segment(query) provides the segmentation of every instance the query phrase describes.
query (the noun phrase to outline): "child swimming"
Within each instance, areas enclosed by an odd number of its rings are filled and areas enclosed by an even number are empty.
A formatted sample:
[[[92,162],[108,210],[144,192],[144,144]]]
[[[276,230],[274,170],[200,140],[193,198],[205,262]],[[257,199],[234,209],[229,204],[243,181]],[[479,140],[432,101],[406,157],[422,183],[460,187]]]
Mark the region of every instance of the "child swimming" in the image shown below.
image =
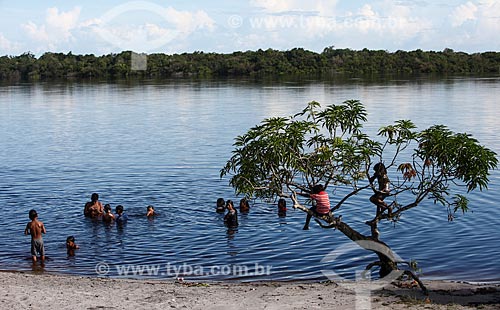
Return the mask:
[[[155,211],[154,206],[150,205],[147,207],[147,211],[146,216],[149,217],[157,216],[159,214]]]

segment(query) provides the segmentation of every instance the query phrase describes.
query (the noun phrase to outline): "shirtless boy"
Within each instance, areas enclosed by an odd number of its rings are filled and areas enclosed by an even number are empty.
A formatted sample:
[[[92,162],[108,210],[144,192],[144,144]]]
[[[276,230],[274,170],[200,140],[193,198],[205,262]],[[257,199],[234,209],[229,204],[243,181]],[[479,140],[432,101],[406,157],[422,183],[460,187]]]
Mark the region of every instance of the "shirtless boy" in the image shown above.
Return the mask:
[[[26,226],[25,231],[25,235],[31,234],[31,253],[33,262],[37,262],[37,254],[39,254],[42,261],[45,260],[43,239],[42,238],[42,234],[46,234],[46,230],[44,224],[38,220],[38,216],[36,210],[29,210],[29,217],[31,221]]]

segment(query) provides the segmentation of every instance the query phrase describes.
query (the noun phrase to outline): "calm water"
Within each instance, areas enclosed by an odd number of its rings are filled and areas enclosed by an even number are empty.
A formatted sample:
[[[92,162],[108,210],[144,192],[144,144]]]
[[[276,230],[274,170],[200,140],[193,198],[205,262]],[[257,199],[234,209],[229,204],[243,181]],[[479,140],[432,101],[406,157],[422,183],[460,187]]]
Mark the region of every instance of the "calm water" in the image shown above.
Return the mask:
[[[245,276],[227,274],[185,275],[186,280],[325,280],[320,269],[332,269],[346,277],[375,259],[367,251],[352,251],[327,264],[319,262],[330,251],[349,242],[341,233],[323,229],[312,223],[310,231],[302,232],[304,213],[290,209],[285,218],[278,218],[275,204],[254,201],[250,214],[241,215],[238,231],[230,232],[224,227],[222,217],[213,211],[217,197],[239,201],[225,180],[219,180],[219,171],[231,154],[233,139],[266,117],[289,115],[301,110],[312,99],[324,104],[339,103],[347,99],[361,99],[369,113],[368,132],[374,132],[382,125],[398,119],[413,119],[420,129],[436,123],[447,124],[452,130],[470,133],[500,154],[500,114],[498,105],[500,94],[500,78],[448,78],[435,80],[388,80],[370,83],[359,80],[344,82],[319,82],[315,81],[270,83],[194,81],[127,83],[46,83],[0,86],[0,261],[0,270],[40,270],[30,264],[30,240],[23,233],[29,209],[36,208],[48,231],[44,238],[48,259],[44,271],[96,276],[95,265],[101,262],[110,265],[109,276],[118,276],[116,266],[133,265],[160,266],[160,278],[173,278],[173,269],[189,265],[205,272],[226,266],[246,266],[252,272],[256,266],[272,266],[270,274]],[[381,227],[383,239],[404,259],[417,259],[426,279],[485,281],[500,281],[500,240],[499,171],[494,171],[489,191],[469,196],[473,212],[448,223],[445,208],[428,202],[405,216],[396,226],[386,223]],[[92,192],[99,192],[102,203],[122,204],[131,218],[125,227],[109,226],[83,218],[82,209]],[[367,234],[369,229],[363,222],[371,218],[373,210],[366,197],[360,196],[349,203],[342,212],[346,221]],[[81,247],[74,258],[66,258],[65,238],[73,234]],[[161,216],[152,221],[143,216],[148,204],[154,205]]]

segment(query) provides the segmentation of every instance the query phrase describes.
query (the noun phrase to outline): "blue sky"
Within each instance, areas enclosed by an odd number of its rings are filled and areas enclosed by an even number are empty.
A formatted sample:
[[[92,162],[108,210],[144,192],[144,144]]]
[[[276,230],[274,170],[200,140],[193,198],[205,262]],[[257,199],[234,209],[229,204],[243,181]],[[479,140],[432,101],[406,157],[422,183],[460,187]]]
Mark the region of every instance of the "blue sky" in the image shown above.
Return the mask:
[[[18,55],[28,51],[38,56],[47,51],[80,54],[92,54],[99,55],[127,50],[149,53],[177,53],[198,51],[226,53],[270,48],[284,50],[299,47],[318,52],[329,46],[338,48],[395,50],[442,50],[446,48],[467,52],[500,51],[500,0],[454,0],[446,1],[404,0],[388,1],[303,0],[165,1],[148,0],[143,1],[88,0],[84,1],[11,1],[0,0],[0,55]]]

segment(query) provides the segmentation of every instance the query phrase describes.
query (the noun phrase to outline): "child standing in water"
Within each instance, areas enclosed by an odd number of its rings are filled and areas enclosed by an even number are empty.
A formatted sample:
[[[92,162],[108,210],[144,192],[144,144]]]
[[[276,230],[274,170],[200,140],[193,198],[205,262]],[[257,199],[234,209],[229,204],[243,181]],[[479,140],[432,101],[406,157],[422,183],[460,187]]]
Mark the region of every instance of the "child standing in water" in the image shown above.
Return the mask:
[[[281,217],[286,216],[286,210],[287,212],[286,204],[286,200],[284,198],[280,198],[278,201],[278,215]]]
[[[226,203],[226,208],[228,211],[224,217],[224,221],[227,227],[230,228],[236,228],[238,225],[238,221],[237,212],[232,201],[233,200],[227,200]]]
[[[249,212],[250,208],[250,206],[248,200],[246,198],[242,198],[240,201],[240,206],[239,204],[240,212],[243,213]]]
[[[124,222],[125,224],[128,219],[128,218],[127,214],[124,213],[124,209],[122,205],[117,205],[115,209],[116,213],[115,218],[116,223],[123,224]]]
[[[45,260],[44,244],[43,243],[42,234],[46,234],[46,230],[44,224],[38,220],[38,216],[37,211],[33,209],[29,211],[29,217],[31,221],[26,226],[25,231],[25,235],[31,234],[31,253],[33,262],[37,262],[37,253],[40,257],[41,261]]]
[[[75,239],[73,236],[69,236],[68,238],[67,236],[66,244],[67,252],[68,256],[75,256],[75,249],[79,249],[79,246],[75,244]]]
[[[96,218],[101,215],[103,214],[103,208],[101,202],[97,199],[99,199],[99,195],[97,193],[93,193],[91,196],[91,201],[86,203],[84,209],[84,215],[87,217]]]
[[[219,213],[224,213],[225,211],[225,200],[222,198],[218,198],[216,204],[216,212]]]
[[[112,213],[111,210],[111,206],[108,204],[107,203],[104,207],[104,213],[102,217],[103,222],[110,223],[115,219],[115,217]]]

